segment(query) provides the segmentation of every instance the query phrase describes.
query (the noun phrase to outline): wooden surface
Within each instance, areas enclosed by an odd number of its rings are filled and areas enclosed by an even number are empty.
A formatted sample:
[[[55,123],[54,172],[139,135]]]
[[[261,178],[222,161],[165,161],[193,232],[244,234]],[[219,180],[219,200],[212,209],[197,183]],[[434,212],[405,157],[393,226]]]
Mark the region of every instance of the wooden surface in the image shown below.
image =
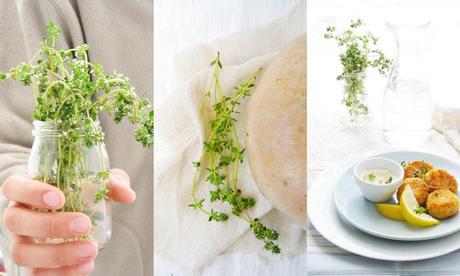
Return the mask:
[[[155,58],[154,79],[154,86],[155,102],[159,103],[162,97],[171,91],[173,75],[173,57],[178,52],[196,45],[208,42],[231,33],[244,30],[251,27],[267,23],[274,19],[283,15],[299,1],[295,0],[227,0],[223,1],[207,0],[190,0],[186,1],[176,0],[160,0],[154,2],[154,54]],[[220,256],[203,270],[203,275],[305,275],[306,257],[303,255],[288,261],[277,261],[268,263],[254,255],[233,254]],[[160,257],[155,256],[155,275],[190,275],[184,271]]]

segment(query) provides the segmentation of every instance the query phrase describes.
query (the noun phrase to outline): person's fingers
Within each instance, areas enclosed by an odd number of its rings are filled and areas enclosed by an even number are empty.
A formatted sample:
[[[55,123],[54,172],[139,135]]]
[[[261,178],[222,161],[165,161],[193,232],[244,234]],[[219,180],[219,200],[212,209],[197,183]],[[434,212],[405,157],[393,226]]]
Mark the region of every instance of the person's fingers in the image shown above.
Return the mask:
[[[94,270],[94,261],[89,261],[82,264],[73,266],[68,266],[50,269],[42,268],[33,268],[29,270],[29,275],[36,276],[60,276],[64,275],[69,276],[80,276],[87,275]]]
[[[10,245],[10,255],[13,262],[20,266],[23,266],[31,268],[54,268],[64,266],[72,266],[81,264],[93,260],[97,255],[98,251],[96,243],[91,241],[79,241],[56,244],[35,243],[29,240],[18,237],[12,239]]]
[[[108,194],[109,198],[116,202],[123,203],[130,203],[134,202],[136,198],[136,194],[130,187],[130,181],[129,177],[126,172],[120,169],[112,169],[108,185],[109,192]]]
[[[65,202],[64,194],[58,188],[51,185],[30,179],[25,176],[17,175],[13,175],[6,179],[3,184],[1,190],[4,196],[10,200],[15,201],[38,208],[55,209],[61,208]]]
[[[82,213],[74,212],[44,212],[34,211],[19,204],[15,203],[8,207],[4,212],[3,216],[4,224],[10,232],[17,235],[35,237],[61,237],[65,238],[82,236],[91,230],[91,221],[88,216]]]

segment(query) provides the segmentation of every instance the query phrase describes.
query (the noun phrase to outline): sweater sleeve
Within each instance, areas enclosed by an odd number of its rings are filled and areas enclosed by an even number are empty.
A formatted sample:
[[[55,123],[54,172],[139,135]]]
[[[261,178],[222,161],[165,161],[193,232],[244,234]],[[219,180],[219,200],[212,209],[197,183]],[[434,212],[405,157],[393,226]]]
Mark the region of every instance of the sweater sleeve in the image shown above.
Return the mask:
[[[79,20],[77,2],[47,0],[43,1],[29,0],[0,1],[0,32],[3,36],[0,40],[0,72],[4,72],[23,62],[28,62],[37,51],[39,43],[45,35],[47,21],[54,21],[62,30],[63,34],[56,44],[60,48],[70,48],[85,41]],[[33,140],[32,133],[32,116],[34,101],[32,87],[24,87],[14,81],[7,80],[0,84],[0,185],[7,178],[13,174],[26,171],[28,157]],[[19,268],[10,261],[8,254],[8,233],[0,222],[0,242],[4,263],[9,275],[17,275]],[[1,195],[0,200],[0,215],[8,204],[7,200]]]

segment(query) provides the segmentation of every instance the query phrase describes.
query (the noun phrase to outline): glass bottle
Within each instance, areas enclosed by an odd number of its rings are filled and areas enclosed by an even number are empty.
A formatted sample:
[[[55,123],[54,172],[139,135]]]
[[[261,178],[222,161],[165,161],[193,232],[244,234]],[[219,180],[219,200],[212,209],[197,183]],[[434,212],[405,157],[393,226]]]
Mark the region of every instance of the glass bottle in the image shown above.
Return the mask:
[[[397,44],[397,55],[393,61],[384,95],[383,106],[383,129],[386,140],[392,144],[401,145],[419,145],[426,141],[429,135],[431,128],[431,102],[429,86],[429,82],[426,74],[421,55],[423,51],[423,39],[425,31],[429,25],[429,21],[425,21],[418,24],[400,24],[392,23],[387,21],[386,25],[395,36]]]
[[[100,195],[105,195],[104,191],[108,180],[109,161],[104,143],[102,143],[89,147],[84,144],[83,139],[78,139],[78,143],[66,144],[62,137],[65,131],[59,129],[59,125],[52,122],[33,121],[33,133],[34,139],[28,165],[29,172],[35,179],[58,187],[65,194],[65,206],[56,212],[83,212],[91,219],[92,229],[88,235],[72,239],[66,238],[35,238],[35,242],[42,243],[61,243],[76,240],[88,239],[97,242],[100,251],[109,239],[111,234],[111,214],[109,201]],[[43,209],[39,211],[50,212],[50,210]],[[100,128],[97,122],[93,127]]]

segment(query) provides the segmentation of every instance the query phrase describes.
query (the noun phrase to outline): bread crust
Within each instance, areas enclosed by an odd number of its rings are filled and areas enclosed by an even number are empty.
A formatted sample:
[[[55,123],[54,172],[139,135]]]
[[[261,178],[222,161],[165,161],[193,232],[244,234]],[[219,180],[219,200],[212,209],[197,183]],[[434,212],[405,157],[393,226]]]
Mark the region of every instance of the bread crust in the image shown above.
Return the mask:
[[[287,49],[282,51],[266,70],[251,97],[246,112],[245,137],[248,159],[252,174],[261,192],[275,207],[290,217],[298,224],[306,227],[306,134],[306,35],[295,40]]]

